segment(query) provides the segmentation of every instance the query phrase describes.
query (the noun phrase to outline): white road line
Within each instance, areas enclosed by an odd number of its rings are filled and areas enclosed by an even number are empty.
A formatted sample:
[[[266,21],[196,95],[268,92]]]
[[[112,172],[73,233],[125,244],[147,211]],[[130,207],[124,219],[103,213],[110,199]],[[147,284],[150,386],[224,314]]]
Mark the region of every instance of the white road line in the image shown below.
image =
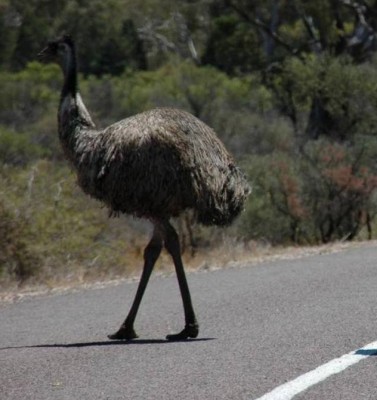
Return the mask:
[[[295,379],[277,387],[256,400],[290,400],[296,395],[306,390],[310,387],[326,379],[335,374],[337,374],[343,371],[349,367],[369,357],[369,356],[377,354],[377,340],[359,349],[332,360],[327,363],[322,365],[315,369],[298,377]]]

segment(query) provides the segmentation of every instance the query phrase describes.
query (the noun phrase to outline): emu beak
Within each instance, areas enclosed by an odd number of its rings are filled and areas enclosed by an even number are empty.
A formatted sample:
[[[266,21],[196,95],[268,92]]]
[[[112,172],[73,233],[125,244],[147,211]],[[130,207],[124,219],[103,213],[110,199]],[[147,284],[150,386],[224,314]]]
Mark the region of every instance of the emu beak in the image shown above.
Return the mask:
[[[47,57],[49,51],[48,50],[48,46],[46,47],[37,54],[37,59],[40,61],[44,61],[48,58]]]

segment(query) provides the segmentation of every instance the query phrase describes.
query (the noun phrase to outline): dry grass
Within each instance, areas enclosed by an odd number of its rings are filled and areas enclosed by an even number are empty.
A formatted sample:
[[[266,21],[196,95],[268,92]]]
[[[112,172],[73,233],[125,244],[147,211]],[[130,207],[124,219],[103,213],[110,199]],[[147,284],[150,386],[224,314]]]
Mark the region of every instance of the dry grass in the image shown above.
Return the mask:
[[[376,245],[376,241],[362,242],[338,242],[326,245],[305,247],[275,247],[253,241],[243,243],[227,238],[216,248],[199,250],[195,256],[184,254],[183,259],[188,272],[212,271],[223,268],[236,268],[256,266],[261,263],[280,260],[293,259],[314,255],[338,252],[348,248],[364,246]],[[121,268],[99,271],[94,268],[92,272],[86,268],[78,266],[74,269],[70,269],[67,275],[61,274],[52,276],[42,282],[35,281],[19,287],[14,283],[0,288],[0,302],[13,302],[34,296],[59,293],[93,288],[97,288],[120,284],[125,281],[135,281],[139,279],[142,265],[142,250],[135,252],[133,262],[135,267],[125,271]],[[174,273],[174,267],[168,254],[164,251],[156,265],[155,274],[162,275],[169,275]]]

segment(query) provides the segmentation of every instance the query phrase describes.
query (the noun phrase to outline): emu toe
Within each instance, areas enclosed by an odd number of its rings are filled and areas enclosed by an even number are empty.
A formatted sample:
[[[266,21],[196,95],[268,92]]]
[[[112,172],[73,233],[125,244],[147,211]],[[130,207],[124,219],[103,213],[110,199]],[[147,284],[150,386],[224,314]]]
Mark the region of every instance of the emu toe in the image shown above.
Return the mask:
[[[133,328],[129,328],[122,326],[116,333],[108,335],[108,338],[111,340],[131,340],[137,338],[138,338],[138,336],[134,330]]]
[[[197,323],[193,323],[195,324],[187,324],[183,330],[180,333],[176,334],[166,335],[166,339],[170,341],[178,341],[185,340],[189,338],[196,338],[198,335],[199,331],[199,327]]]

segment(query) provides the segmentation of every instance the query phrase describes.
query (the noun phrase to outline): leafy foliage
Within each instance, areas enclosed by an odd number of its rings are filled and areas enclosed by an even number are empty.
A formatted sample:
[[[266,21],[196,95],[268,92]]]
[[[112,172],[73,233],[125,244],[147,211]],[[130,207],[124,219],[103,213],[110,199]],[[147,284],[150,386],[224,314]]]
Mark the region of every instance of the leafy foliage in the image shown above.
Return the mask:
[[[371,223],[376,213],[375,195],[377,187],[377,172],[370,167],[371,164],[366,146],[376,147],[375,138],[353,148],[338,143],[334,144],[327,139],[317,141],[308,143],[300,156],[293,157],[288,153],[279,153],[275,151],[272,155],[253,157],[248,164],[250,172],[254,179],[254,199],[250,198],[243,224],[244,233],[252,238],[263,237],[267,240],[277,243],[287,241],[298,243],[325,243],[336,240],[353,239],[366,227],[369,237],[372,233]]]
[[[0,29],[10,40],[2,44],[6,58],[1,64],[14,70],[19,70],[25,67],[27,63],[36,58],[37,54],[48,40],[65,32],[74,35],[77,41],[80,57],[80,65],[84,73],[101,74],[110,72],[116,74],[122,72],[126,65],[133,68],[146,68],[146,61],[141,42],[137,36],[134,24],[124,12],[124,7],[121,0],[111,0],[104,2],[97,0],[93,0],[61,2],[33,0],[26,2],[18,0],[9,0],[2,6],[5,17],[0,20]]]
[[[0,244],[0,270],[4,272],[2,279],[6,281],[11,275],[21,280],[33,276],[54,282],[60,276],[83,276],[98,277],[110,270],[113,274],[128,273],[140,264],[141,246],[138,242],[140,233],[146,228],[134,228],[132,219],[119,221],[108,218],[108,213],[99,203],[86,197],[76,185],[74,174],[65,166],[47,161],[38,161],[25,168],[3,167],[0,181],[2,189],[0,193],[0,229],[2,234]]]
[[[332,0],[283,2],[275,0],[262,1],[230,0],[147,0],[142,2],[134,0],[73,0],[69,2],[0,0],[0,214],[0,268],[2,279],[14,278],[22,281],[33,275],[51,277],[81,268],[83,275],[100,274],[110,268],[118,273],[128,271],[141,250],[136,232],[145,232],[144,226],[126,218],[120,221],[108,220],[104,210],[80,193],[74,182],[72,172],[66,167],[56,133],[56,113],[62,81],[60,69],[54,65],[40,65],[35,59],[48,40],[68,31],[75,37],[78,49],[81,94],[97,125],[102,126],[153,107],[166,106],[186,109],[214,128],[247,173],[253,190],[243,214],[236,225],[227,233],[246,240],[263,240],[273,243],[317,243],[374,236],[377,205],[377,113],[377,17],[375,0],[358,1]],[[219,240],[219,234],[194,226],[191,213],[177,222],[192,247],[209,246]]]
[[[319,57],[309,56],[302,60],[292,58],[283,63],[280,70],[269,75],[269,85],[277,96],[277,104],[282,113],[290,118],[296,130],[305,134],[315,139],[322,135],[338,140],[351,140],[355,134],[375,134],[377,120],[373,111],[377,104],[377,94],[376,90],[377,76],[374,62],[356,67],[349,58],[336,58],[324,55]]]
[[[21,217],[16,215],[10,208],[5,205],[4,201],[0,198],[0,235],[1,239],[0,244],[0,280],[16,279],[21,284],[36,273],[40,265],[40,259],[38,255],[29,249],[26,239],[29,226],[25,220]]]
[[[30,141],[30,137],[25,134],[3,129],[0,126],[0,161],[8,165],[22,165],[26,164],[32,160],[37,159],[43,155],[43,150],[40,146],[36,145]]]

